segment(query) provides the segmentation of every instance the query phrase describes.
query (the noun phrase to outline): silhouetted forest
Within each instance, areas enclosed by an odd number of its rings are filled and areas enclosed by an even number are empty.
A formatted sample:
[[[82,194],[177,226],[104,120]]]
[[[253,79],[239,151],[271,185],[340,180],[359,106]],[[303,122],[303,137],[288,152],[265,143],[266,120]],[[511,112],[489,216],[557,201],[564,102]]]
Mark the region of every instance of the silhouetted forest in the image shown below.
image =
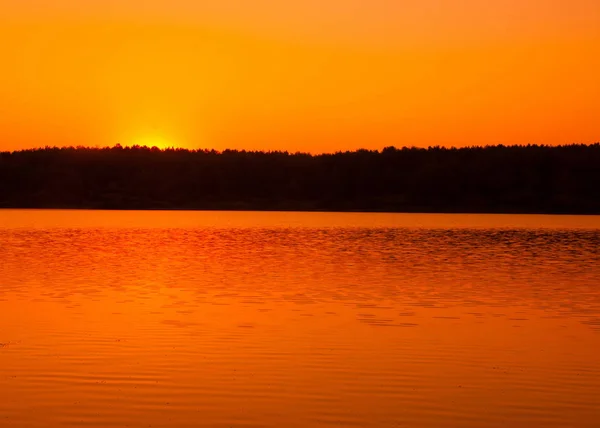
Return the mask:
[[[591,145],[543,146],[503,146],[456,148],[431,147],[427,149],[387,147],[381,151],[363,150],[316,155],[302,153],[168,149],[140,147],[86,148],[49,148],[0,153],[0,207],[13,208],[178,209],[322,210],[343,211],[560,213],[600,213],[600,143]]]

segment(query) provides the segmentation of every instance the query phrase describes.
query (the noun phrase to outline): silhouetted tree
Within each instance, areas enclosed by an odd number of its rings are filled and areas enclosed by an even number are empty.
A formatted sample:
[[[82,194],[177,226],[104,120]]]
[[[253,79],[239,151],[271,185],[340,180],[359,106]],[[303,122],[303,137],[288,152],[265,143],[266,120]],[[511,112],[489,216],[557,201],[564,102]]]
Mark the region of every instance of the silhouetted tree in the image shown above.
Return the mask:
[[[534,145],[456,148],[432,147],[427,149],[386,147],[382,151],[364,150],[317,155],[274,151],[270,152],[167,149],[116,146],[111,148],[56,147],[0,153],[0,207],[143,209],[359,210],[372,211],[584,213],[600,213],[600,144],[550,147]]]

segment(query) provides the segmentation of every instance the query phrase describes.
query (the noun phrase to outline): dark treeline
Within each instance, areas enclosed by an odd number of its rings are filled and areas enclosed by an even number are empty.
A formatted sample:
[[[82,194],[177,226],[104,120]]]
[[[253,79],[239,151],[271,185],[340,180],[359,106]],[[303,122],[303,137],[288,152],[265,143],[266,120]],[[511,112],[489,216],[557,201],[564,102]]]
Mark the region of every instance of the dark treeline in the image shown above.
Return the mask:
[[[318,155],[304,153],[196,150],[149,148],[145,147],[83,148],[49,148],[0,153],[0,207],[13,208],[178,209],[324,210],[345,211],[560,213],[600,213],[600,144],[589,145],[545,146],[503,146],[456,148],[431,147],[427,149],[389,147],[379,151],[362,150]]]

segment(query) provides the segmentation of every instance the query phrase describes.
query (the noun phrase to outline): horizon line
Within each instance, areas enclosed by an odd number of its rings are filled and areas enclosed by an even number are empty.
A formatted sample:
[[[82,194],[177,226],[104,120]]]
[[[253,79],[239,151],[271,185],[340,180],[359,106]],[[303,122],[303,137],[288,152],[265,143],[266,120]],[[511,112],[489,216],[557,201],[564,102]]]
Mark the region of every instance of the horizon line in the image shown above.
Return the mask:
[[[324,152],[319,152],[293,151],[282,149],[255,150],[228,148],[223,149],[209,148],[190,148],[173,146],[163,147],[136,144],[130,145],[123,145],[119,143],[112,146],[92,146],[78,145],[50,146],[50,145],[14,150],[0,150],[0,154],[10,154],[41,151],[48,150],[94,150],[98,151],[107,150],[147,150],[155,152],[169,152],[174,151],[196,153],[209,153],[220,154],[232,152],[237,153],[289,154],[316,155],[331,155],[345,153],[356,153],[361,152],[378,153],[382,153],[387,150],[422,150],[426,151],[431,150],[465,150],[495,148],[555,148],[578,147],[592,147],[600,145],[600,140],[593,143],[569,143],[556,145],[531,143],[525,144],[504,144],[500,143],[496,144],[456,146],[430,145],[426,147],[414,146],[395,146],[393,145],[385,146],[380,149],[372,149],[362,148]]]

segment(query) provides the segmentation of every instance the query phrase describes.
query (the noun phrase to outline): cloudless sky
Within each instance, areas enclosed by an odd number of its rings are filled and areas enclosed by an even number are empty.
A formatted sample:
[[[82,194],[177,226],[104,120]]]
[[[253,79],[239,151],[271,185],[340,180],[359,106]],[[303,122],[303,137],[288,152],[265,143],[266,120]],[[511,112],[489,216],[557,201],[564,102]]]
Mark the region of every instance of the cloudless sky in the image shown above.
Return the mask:
[[[204,148],[286,149],[316,152],[409,145],[555,144],[600,142],[600,0],[218,0],[0,0],[0,151],[49,145],[90,145],[139,144]]]

